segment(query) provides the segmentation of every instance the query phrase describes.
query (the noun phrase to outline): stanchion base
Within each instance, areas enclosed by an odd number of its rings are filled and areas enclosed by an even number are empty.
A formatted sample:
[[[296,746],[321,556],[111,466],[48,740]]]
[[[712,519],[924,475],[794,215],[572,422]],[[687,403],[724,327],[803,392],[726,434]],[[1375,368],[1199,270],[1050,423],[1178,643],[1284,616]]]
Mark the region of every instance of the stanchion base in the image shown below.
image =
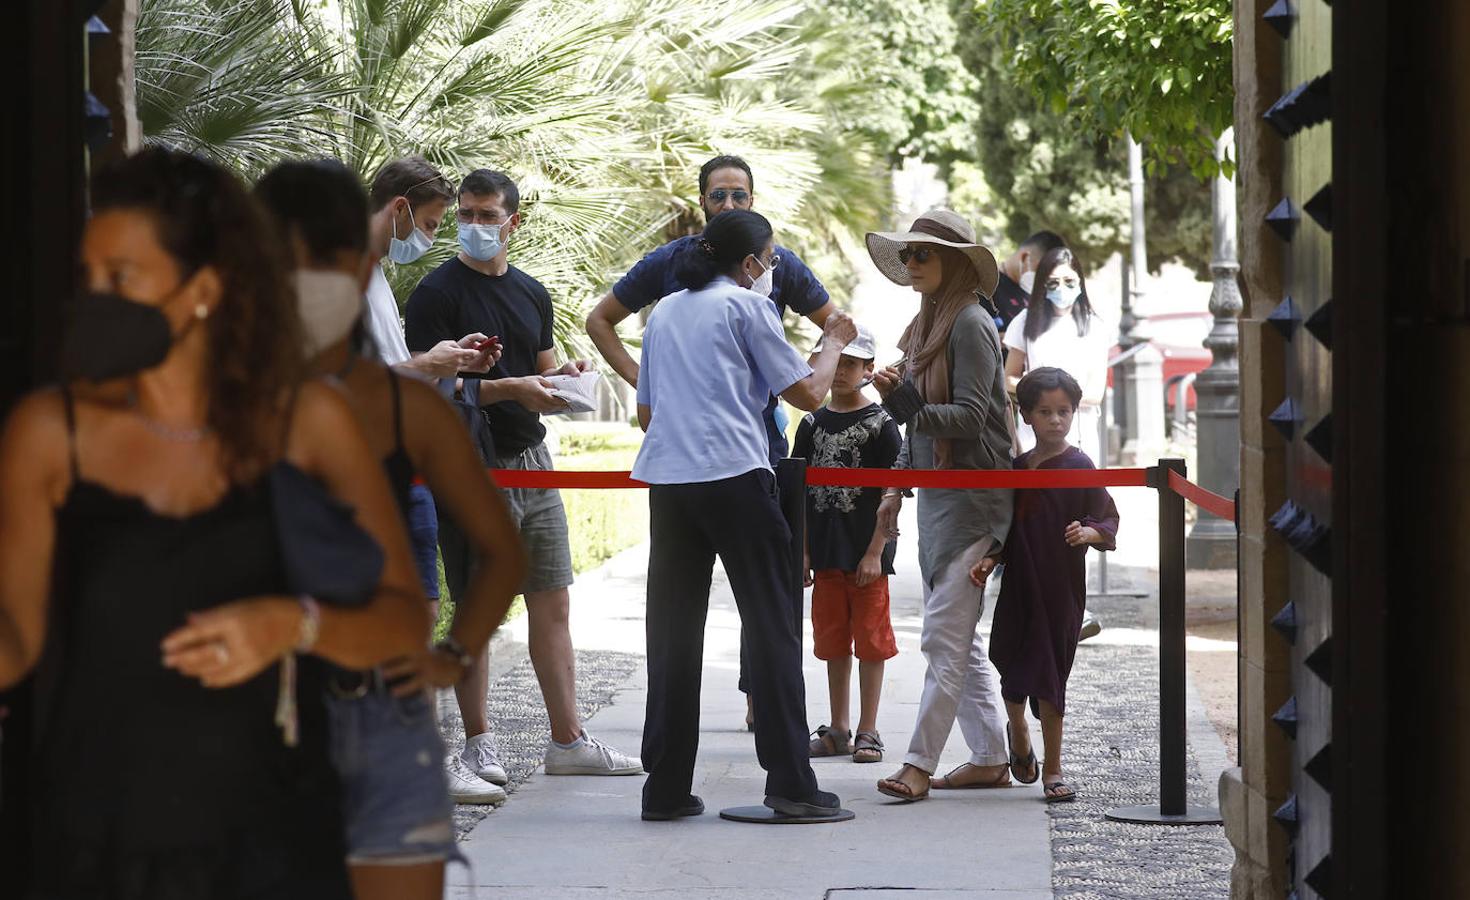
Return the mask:
[[[762,805],[727,808],[720,811],[720,817],[727,820],[746,823],[788,825],[804,825],[838,823],[854,819],[855,815],[851,810],[842,809],[834,816],[791,816],[785,815]]]
[[[1187,806],[1184,814],[1165,814],[1157,803],[1135,806],[1121,807],[1108,810],[1104,814],[1108,820],[1138,824],[1183,825],[1200,825],[1223,824],[1219,809],[1212,807]]]

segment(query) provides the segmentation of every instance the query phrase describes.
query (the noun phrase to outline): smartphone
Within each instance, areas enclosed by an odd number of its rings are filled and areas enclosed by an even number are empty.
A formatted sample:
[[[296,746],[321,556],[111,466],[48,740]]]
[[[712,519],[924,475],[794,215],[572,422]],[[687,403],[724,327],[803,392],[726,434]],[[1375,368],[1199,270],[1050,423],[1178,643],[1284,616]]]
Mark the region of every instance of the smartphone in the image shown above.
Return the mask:
[[[499,346],[501,342],[498,336],[492,336],[479,343],[473,348],[477,351],[482,351],[489,347],[495,346]]]

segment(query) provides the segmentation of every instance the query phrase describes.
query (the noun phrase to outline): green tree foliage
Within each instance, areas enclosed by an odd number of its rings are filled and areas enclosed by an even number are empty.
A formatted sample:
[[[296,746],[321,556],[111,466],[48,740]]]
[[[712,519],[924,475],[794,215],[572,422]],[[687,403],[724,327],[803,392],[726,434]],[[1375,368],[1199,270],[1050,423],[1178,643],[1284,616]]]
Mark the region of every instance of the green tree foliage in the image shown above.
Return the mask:
[[[847,53],[872,52],[860,61],[868,76],[862,104],[852,123],[879,136],[894,162],[911,156],[943,164],[973,154],[975,124],[979,116],[978,83],[960,59],[961,32],[950,0],[827,0],[823,7],[828,20],[844,23],[849,30],[865,34],[874,45],[870,49],[855,45]]]
[[[1026,84],[1056,112],[1066,112],[1087,132],[1115,137],[1130,133],[1145,146],[1153,164],[1182,163],[1202,179],[1215,172],[1214,141],[1233,121],[1232,43],[1232,0],[975,0],[975,9],[992,36],[1013,51],[1007,63],[1019,83]]]
[[[138,102],[146,140],[167,142],[222,160],[250,178],[283,157],[335,155],[367,179],[384,161],[407,152],[423,153],[454,179],[479,166],[511,172],[522,188],[524,225],[513,247],[516,263],[546,283],[557,301],[557,334],[567,349],[580,350],[582,312],[621,271],[667,237],[701,227],[696,176],[700,163],[719,152],[744,154],[756,169],[758,208],[772,218],[784,242],[804,254],[839,297],[851,279],[843,253],[890,208],[888,160],[926,130],[922,116],[944,119],[942,112],[903,104],[912,86],[891,53],[894,36],[851,9],[837,13],[807,0],[286,0],[142,0],[137,35]],[[454,250],[453,225],[448,223],[433,252],[422,262],[389,273],[400,295]]]
[[[1032,232],[1045,228],[1059,233],[1090,262],[1100,263],[1114,252],[1126,250],[1129,239],[1129,193],[1125,142],[1094,131],[1067,110],[1059,112],[1031,91],[1030,86],[1009,64],[1013,52],[988,18],[976,16],[961,19],[963,60],[979,82],[984,111],[977,124],[974,162],[961,161],[950,169],[951,204],[977,222],[977,228],[1005,252]],[[1207,278],[1210,248],[1210,187],[1181,165],[1154,166],[1146,181],[1146,223],[1150,268],[1177,259]]]

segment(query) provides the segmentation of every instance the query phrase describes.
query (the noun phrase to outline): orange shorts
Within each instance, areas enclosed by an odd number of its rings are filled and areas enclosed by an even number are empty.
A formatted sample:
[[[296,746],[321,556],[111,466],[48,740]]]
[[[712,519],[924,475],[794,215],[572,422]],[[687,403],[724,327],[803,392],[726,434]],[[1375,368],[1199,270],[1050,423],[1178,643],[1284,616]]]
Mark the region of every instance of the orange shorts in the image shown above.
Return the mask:
[[[812,599],[812,616],[815,656],[823,661],[854,655],[861,661],[884,661],[897,655],[896,641],[890,620],[890,601],[887,575],[882,576],[862,589],[856,585],[856,575],[838,570],[824,570],[815,572]]]

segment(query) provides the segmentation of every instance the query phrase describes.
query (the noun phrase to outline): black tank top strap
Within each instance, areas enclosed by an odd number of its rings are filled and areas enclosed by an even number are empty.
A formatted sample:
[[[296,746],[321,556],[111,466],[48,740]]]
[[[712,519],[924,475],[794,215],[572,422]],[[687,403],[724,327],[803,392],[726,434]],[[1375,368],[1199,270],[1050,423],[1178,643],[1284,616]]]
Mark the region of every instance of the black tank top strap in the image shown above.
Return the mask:
[[[61,389],[68,439],[68,446],[70,469],[73,482],[79,481],[79,456],[77,436],[75,401],[69,387],[63,385]]]

